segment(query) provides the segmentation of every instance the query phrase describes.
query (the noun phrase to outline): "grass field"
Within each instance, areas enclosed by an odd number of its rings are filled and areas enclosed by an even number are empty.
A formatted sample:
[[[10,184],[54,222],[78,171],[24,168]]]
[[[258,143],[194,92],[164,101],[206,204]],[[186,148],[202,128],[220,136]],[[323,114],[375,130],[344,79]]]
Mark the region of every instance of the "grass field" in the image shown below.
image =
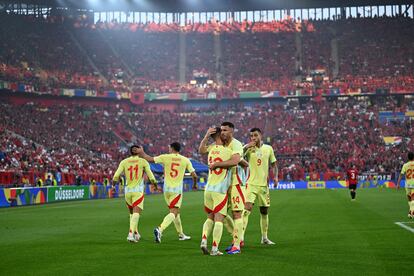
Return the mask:
[[[138,226],[143,239],[137,244],[126,243],[129,215],[122,199],[81,201],[5,209],[0,209],[0,275],[42,274],[65,274],[162,275],[248,275],[325,275],[329,274],[386,275],[413,275],[414,247],[414,234],[394,224],[398,221],[407,221],[407,204],[403,191],[370,189],[359,190],[357,202],[350,202],[347,190],[337,190],[307,190],[273,191],[271,195],[269,238],[278,244],[272,247],[260,245],[260,233],[258,209],[254,209],[246,236],[246,246],[241,255],[215,257],[202,255],[199,246],[202,225],[205,218],[202,206],[203,192],[192,192],[184,195],[182,218],[185,233],[193,237],[192,241],[179,241],[173,225],[165,231],[161,245],[153,242],[153,228],[160,223],[167,211],[161,195],[147,196],[145,200],[145,209]],[[232,239],[224,230],[221,249],[225,248]]]

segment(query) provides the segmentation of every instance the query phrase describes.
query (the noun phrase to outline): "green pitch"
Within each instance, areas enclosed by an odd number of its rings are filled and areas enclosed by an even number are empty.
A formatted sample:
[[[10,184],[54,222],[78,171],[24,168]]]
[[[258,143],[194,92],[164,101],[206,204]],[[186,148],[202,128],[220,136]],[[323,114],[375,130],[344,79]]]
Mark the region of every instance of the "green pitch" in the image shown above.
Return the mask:
[[[136,244],[129,244],[126,240],[129,216],[123,200],[117,199],[72,202],[5,209],[0,209],[0,275],[44,274],[63,275],[70,274],[155,275],[290,275],[294,274],[309,275],[345,274],[366,275],[412,275],[412,265],[414,258],[414,233],[395,225],[395,222],[406,221],[407,207],[404,191],[370,189],[358,190],[357,201],[351,203],[347,190],[316,190],[272,191],[271,199],[269,238],[278,244],[270,247],[260,245],[260,232],[258,208],[254,209],[246,236],[246,245],[241,255],[215,257],[202,255],[199,246],[202,225],[205,219],[202,203],[203,192],[185,193],[183,202],[182,219],[185,234],[193,236],[191,241],[179,241],[173,224],[165,231],[161,245],[153,242],[153,228],[160,223],[167,212],[162,195],[146,196],[145,209],[139,223],[142,240]],[[224,250],[231,240],[225,229],[220,249]]]

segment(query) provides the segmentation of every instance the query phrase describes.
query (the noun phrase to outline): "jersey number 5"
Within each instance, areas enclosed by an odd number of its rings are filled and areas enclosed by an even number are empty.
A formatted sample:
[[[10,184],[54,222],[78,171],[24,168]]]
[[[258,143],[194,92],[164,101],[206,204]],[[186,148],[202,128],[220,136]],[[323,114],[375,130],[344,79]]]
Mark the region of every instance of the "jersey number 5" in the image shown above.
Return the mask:
[[[181,165],[178,163],[171,163],[171,164],[170,171],[171,169],[170,175],[173,179],[174,178],[178,176],[178,170],[175,168]]]

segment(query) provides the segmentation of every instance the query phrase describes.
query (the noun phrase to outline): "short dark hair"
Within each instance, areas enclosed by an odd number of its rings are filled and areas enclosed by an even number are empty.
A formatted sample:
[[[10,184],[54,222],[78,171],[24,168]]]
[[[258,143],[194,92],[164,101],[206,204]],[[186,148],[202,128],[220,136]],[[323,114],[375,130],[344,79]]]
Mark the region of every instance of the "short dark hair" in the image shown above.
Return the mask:
[[[130,154],[133,155],[134,155],[133,150],[135,148],[139,148],[141,147],[137,145],[134,145],[130,146]]]
[[[215,127],[215,130],[216,132],[210,136],[214,139],[216,139],[218,135],[219,136],[221,133],[221,128],[219,127]]]
[[[250,132],[255,132],[256,131],[260,133],[261,135],[262,133],[262,132],[260,128],[255,127],[255,128],[250,129]]]
[[[181,148],[181,147],[180,143],[176,142],[174,142],[170,144],[170,147],[177,152],[180,152]]]
[[[224,122],[220,125],[223,126],[227,126],[233,129],[234,129],[234,124],[230,122],[226,122],[228,121]]]
[[[414,159],[414,152],[409,152],[408,155],[408,159],[409,161],[413,161]]]

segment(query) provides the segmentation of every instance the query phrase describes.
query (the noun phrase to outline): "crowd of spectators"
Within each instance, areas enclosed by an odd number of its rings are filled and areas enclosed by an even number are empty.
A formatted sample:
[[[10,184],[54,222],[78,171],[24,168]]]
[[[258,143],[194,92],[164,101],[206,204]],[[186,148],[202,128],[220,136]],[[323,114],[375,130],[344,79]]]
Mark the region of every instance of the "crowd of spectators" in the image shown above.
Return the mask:
[[[363,172],[393,173],[397,171],[405,159],[405,150],[414,148],[412,121],[408,117],[402,121],[389,120],[382,124],[378,120],[380,111],[403,112],[414,109],[413,103],[407,100],[394,101],[392,97],[382,97],[369,100],[348,99],[347,100],[312,102],[300,105],[289,103],[285,105],[231,106],[226,108],[155,112],[132,107],[128,112],[113,106],[101,107],[86,105],[43,106],[38,104],[27,104],[20,106],[9,104],[1,104],[1,135],[0,162],[3,170],[48,172],[58,170],[64,173],[99,173],[111,176],[119,161],[127,155],[127,144],[132,142],[144,145],[150,154],[160,154],[168,151],[168,144],[177,140],[183,144],[183,155],[205,162],[204,157],[198,154],[198,145],[208,127],[223,121],[232,121],[236,126],[235,137],[244,143],[248,142],[249,137],[248,132],[252,126],[263,129],[265,142],[272,145],[276,151],[279,162],[280,178],[287,180],[305,179],[306,175],[316,173],[321,177],[330,173],[342,173],[353,163]],[[384,136],[402,136],[402,144],[388,147],[383,140]]]
[[[299,22],[291,19],[268,22],[237,22],[221,23],[214,20],[203,24],[189,24],[182,26],[175,24],[122,24],[114,22],[92,24],[54,18],[37,18],[26,16],[0,14],[0,24],[9,26],[0,33],[0,80],[15,81],[33,85],[36,91],[55,93],[62,88],[104,90],[141,93],[152,92],[182,92],[195,93],[195,87],[189,84],[194,72],[205,72],[215,83],[205,88],[204,93],[213,92],[232,97],[239,91],[279,91],[282,96],[301,89],[303,94],[310,94],[317,89],[329,90],[337,88],[343,94],[351,92],[373,92],[377,89],[387,89],[391,92],[412,92],[414,88],[414,38],[411,34],[414,25],[412,18],[353,18],[332,21],[328,20]],[[306,78],[315,70],[323,70],[324,78],[318,84]],[[185,83],[179,77],[183,70],[186,74]],[[332,53],[335,48],[338,55]]]

